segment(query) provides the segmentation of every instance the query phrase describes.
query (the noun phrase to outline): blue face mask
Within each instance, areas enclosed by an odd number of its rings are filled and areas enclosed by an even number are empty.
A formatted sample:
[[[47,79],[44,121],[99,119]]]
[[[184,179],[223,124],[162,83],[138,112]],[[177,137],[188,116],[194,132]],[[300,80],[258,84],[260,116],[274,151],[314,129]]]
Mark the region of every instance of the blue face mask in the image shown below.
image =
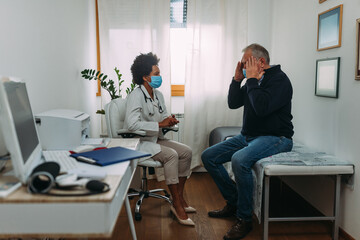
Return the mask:
[[[243,74],[245,78],[247,78],[246,75],[246,69],[243,69]]]
[[[149,85],[153,88],[157,88],[161,86],[162,82],[162,77],[160,76],[151,76],[151,82],[149,82]]]

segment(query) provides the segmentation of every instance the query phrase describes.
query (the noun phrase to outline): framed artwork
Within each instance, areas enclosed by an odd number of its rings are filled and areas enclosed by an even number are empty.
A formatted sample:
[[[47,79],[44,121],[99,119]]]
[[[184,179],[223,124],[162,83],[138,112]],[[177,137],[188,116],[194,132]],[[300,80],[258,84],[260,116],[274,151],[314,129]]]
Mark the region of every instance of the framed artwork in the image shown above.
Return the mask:
[[[332,58],[320,59],[316,61],[316,72],[315,91],[315,95],[318,96],[329,97],[334,98],[338,98],[339,73],[340,63],[340,57],[335,57],[337,58]]]
[[[317,45],[317,50],[319,51],[342,46],[341,45],[342,22],[343,4],[337,6],[319,14],[318,17],[318,24]]]
[[[356,20],[356,30],[357,28],[356,35],[356,65],[355,78],[356,80],[360,80],[360,18]]]
[[[326,1],[327,0],[319,0],[319,3],[322,3]]]

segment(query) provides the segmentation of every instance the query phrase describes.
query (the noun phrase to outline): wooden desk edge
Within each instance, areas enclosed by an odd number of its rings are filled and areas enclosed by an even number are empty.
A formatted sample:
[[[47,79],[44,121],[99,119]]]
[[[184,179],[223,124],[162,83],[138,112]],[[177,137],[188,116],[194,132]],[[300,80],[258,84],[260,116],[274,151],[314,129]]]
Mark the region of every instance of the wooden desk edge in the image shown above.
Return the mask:
[[[22,186],[16,191],[5,198],[0,198],[0,203],[25,203],[23,202],[32,203],[65,203],[70,202],[75,203],[79,202],[83,203],[92,202],[111,202],[115,195],[117,189],[121,181],[122,176],[109,175],[105,178],[105,182],[110,185],[110,191],[105,193],[92,195],[88,196],[67,196],[65,197],[53,196],[42,194],[29,194],[27,191],[26,186]]]

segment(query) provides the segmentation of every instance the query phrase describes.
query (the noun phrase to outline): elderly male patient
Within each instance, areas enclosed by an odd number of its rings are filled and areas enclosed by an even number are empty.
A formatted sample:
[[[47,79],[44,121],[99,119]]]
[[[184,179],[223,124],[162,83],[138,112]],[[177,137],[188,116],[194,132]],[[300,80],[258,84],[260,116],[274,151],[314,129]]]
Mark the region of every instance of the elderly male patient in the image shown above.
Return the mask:
[[[243,49],[243,57],[237,65],[228,93],[228,105],[232,110],[244,106],[243,117],[243,125],[241,134],[206,149],[202,154],[202,160],[205,167],[214,180],[227,203],[223,209],[208,212],[209,217],[220,218],[234,216],[238,219],[224,237],[225,240],[243,239],[252,229],[252,201],[253,185],[251,168],[260,159],[282,152],[292,151],[292,143],[293,130],[291,110],[292,88],[291,82],[285,73],[281,70],[280,65],[270,65],[270,59],[268,51],[260,45],[252,44]],[[231,161],[236,183],[231,180],[222,163]],[[247,79],[245,84],[241,87],[243,79]]]

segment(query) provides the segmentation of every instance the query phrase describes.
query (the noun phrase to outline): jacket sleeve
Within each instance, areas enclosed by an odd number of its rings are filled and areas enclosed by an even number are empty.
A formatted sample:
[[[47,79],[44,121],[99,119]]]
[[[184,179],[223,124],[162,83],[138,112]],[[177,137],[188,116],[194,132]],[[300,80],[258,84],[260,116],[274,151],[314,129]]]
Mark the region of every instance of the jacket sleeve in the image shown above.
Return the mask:
[[[146,108],[146,104],[142,95],[137,92],[133,92],[128,96],[126,104],[126,115],[125,120],[130,131],[135,131],[140,130],[145,131],[147,136],[157,136],[159,131],[159,129],[158,122],[154,121],[148,121],[142,120],[145,118],[142,118],[142,114],[144,114],[144,105]]]
[[[236,109],[244,105],[244,97],[246,93],[246,88],[245,84],[244,86],[240,88],[241,82],[238,82],[234,80],[232,80],[232,81],[229,88],[228,97],[228,105],[230,109]]]
[[[292,87],[290,82],[286,77],[279,75],[281,76],[275,76],[267,86],[263,87],[258,85],[258,80],[254,78],[248,79],[246,84],[247,88],[247,93],[251,104],[255,112],[258,116],[263,117],[268,115],[288,104],[292,97]]]

